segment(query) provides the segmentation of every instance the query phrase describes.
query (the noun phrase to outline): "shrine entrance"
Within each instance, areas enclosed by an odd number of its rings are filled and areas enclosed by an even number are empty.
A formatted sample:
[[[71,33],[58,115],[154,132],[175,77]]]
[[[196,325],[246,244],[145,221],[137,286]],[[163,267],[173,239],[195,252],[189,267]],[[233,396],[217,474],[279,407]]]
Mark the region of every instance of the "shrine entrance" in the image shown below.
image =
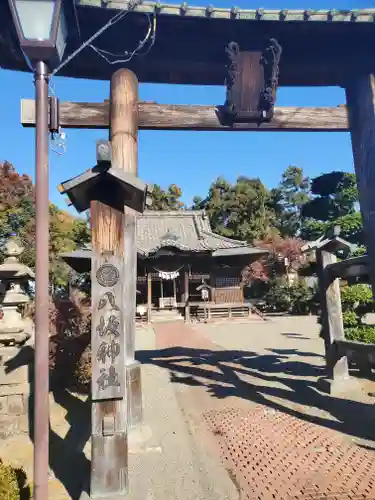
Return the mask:
[[[152,299],[153,305],[160,309],[176,309],[181,301],[181,283],[180,270],[174,271],[162,271],[158,270],[156,274],[155,282],[159,281],[160,287],[156,286],[153,287],[154,293]]]
[[[374,10],[354,11],[286,10],[278,11],[222,9],[154,4],[129,6],[127,2],[112,2],[118,9],[131,10],[128,34],[138,41],[145,13],[158,19],[159,38],[154,32],[149,56],[134,58],[112,75],[113,67],[86,56],[86,51],[66,69],[68,76],[111,78],[111,100],[100,103],[62,103],[58,114],[61,127],[109,129],[113,155],[100,160],[103,168],[96,166],[74,179],[65,182],[60,189],[80,211],[91,207],[92,239],[92,349],[92,386],[97,389],[98,373],[118,371],[121,377],[112,389],[105,388],[93,396],[91,484],[91,498],[125,494],[128,488],[127,433],[129,428],[142,420],[140,368],[134,353],[137,270],[136,211],[144,212],[145,187],[138,177],[138,130],[267,131],[350,131],[368,256],[370,282],[375,290],[375,199],[373,192],[375,184],[374,151],[375,121],[375,67],[371,41],[374,36]],[[160,105],[153,102],[138,102],[138,77],[142,82],[211,85],[227,85],[225,103],[210,106]],[[274,107],[278,84],[285,86],[340,86],[346,89],[346,106],[323,108]],[[112,279],[112,289],[117,302],[110,317],[116,320],[120,361],[115,364],[108,360],[106,366],[98,357],[95,348],[101,340],[98,326],[104,321],[100,306],[104,298],[103,275]],[[149,262],[142,277],[147,281],[148,308],[155,302],[160,308],[173,307],[178,303],[181,279],[161,274],[177,272],[172,268],[153,270]],[[80,0],[80,15],[88,40],[95,25],[93,17],[101,27],[104,13],[108,15],[107,3],[99,0]],[[204,247],[205,232],[198,231],[199,252],[210,250],[212,257],[234,258],[234,247]],[[119,52],[118,41],[124,42],[124,28],[118,24],[106,40],[107,54]],[[22,122],[27,126],[35,125],[35,102],[23,101]],[[189,248],[176,239],[167,237],[182,252]],[[190,298],[184,268],[184,303]],[[154,287],[149,286],[156,271],[158,280]],[[330,331],[326,326],[324,334],[327,340]]]

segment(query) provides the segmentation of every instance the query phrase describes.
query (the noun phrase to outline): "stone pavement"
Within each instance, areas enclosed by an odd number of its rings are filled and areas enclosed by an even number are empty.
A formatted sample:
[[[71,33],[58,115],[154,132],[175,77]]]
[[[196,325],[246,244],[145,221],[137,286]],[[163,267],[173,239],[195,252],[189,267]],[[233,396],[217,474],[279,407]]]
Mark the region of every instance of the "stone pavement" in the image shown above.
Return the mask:
[[[189,421],[181,409],[167,370],[152,364],[147,364],[142,367],[142,378],[145,425],[131,432],[129,436],[129,493],[125,498],[131,500],[238,500],[238,490],[226,473],[217,454],[210,447],[210,438],[208,434],[203,437],[204,429]],[[86,398],[66,391],[59,395],[51,396],[51,432],[50,439],[51,447],[50,458],[51,472],[49,486],[49,500],[79,499],[89,470],[90,448],[89,438],[90,428],[90,405]],[[33,447],[28,435],[27,421],[22,432],[0,442],[0,456],[6,461],[18,466],[24,466],[30,479],[32,474]],[[155,336],[152,328],[145,327],[137,331],[137,347],[145,355],[155,350]]]
[[[239,492],[240,498],[269,500],[275,498],[281,500],[296,498],[320,500],[327,498],[345,500],[350,498],[375,499],[375,488],[371,471],[374,458],[374,413],[373,401],[364,391],[347,399],[337,399],[319,392],[316,384],[317,378],[324,373],[318,327],[314,318],[296,318],[256,324],[240,324],[233,322],[220,325],[202,324],[189,327],[183,324],[155,325],[158,350],[149,361],[169,370],[182,406],[189,418],[201,426],[204,419],[218,444],[223,462]]]
[[[314,500],[331,499],[375,499],[375,495],[370,466],[374,461],[374,418],[373,399],[367,397],[366,392],[375,392],[371,382],[360,396],[339,400],[320,393],[316,386],[316,379],[323,374],[322,344],[314,317],[260,322],[186,325],[180,322],[143,327],[137,330],[137,355],[143,364],[142,373],[145,425],[129,435],[129,500],[288,500],[298,498]],[[89,467],[90,447],[90,407],[86,398],[66,392],[51,398],[51,474],[49,500],[60,500],[79,497]],[[32,447],[25,422],[25,431],[0,442],[0,456],[18,465],[24,465],[30,477],[32,469]]]
[[[238,500],[237,490],[225,472],[218,455],[213,452],[214,444],[203,428],[188,420],[181,409],[173,386],[170,382],[169,371],[152,364],[145,364],[142,368],[142,382],[144,402],[145,427],[149,433],[148,439],[140,438],[137,445],[136,432],[130,438],[132,442],[129,460],[130,500]],[[155,339],[153,329],[145,327],[137,332],[137,348],[143,346],[148,348],[139,351],[143,357],[155,350]]]

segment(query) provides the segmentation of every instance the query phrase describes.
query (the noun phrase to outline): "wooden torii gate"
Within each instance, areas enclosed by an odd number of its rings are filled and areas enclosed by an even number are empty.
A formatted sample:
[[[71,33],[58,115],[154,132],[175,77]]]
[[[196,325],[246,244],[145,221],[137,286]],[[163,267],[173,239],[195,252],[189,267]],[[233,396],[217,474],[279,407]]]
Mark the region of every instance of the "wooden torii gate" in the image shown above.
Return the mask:
[[[368,255],[372,287],[375,291],[375,154],[375,75],[366,72],[353,76],[346,86],[347,105],[330,108],[302,108],[294,107],[282,108],[273,106],[277,84],[276,71],[272,71],[269,80],[261,61],[264,56],[262,52],[241,51],[238,46],[231,46],[228,76],[227,103],[223,106],[200,106],[162,105],[137,101],[138,83],[136,76],[129,70],[120,70],[113,75],[111,86],[116,92],[111,92],[112,102],[94,103],[80,103],[66,102],[60,104],[60,126],[67,128],[109,129],[115,157],[120,167],[137,173],[137,129],[147,130],[276,131],[346,131],[350,132]],[[132,409],[126,414],[126,401],[134,406],[135,411],[139,413],[140,391],[140,380],[139,369],[135,363],[131,368],[126,387],[127,394],[122,394],[122,400],[115,399],[100,406],[101,414],[94,413],[92,433],[91,498],[108,498],[125,492],[127,485],[127,463],[123,456],[127,451],[126,423],[132,419]],[[129,353],[134,357],[135,287],[134,281],[136,264],[133,214],[125,212],[125,216],[98,202],[94,202],[95,243],[98,248],[117,249],[125,245],[125,260],[128,273],[124,272],[124,288],[128,302],[125,308],[125,341]],[[35,106],[33,100],[23,100],[21,104],[21,121],[24,126],[35,126]],[[277,57],[271,69],[276,70]],[[120,249],[116,255],[123,255]],[[94,401],[94,409],[99,407]],[[98,369],[93,367],[93,374]]]
[[[349,132],[351,136],[355,171],[357,178],[360,204],[371,270],[371,283],[374,291],[375,287],[375,197],[373,193],[375,186],[375,74],[367,74],[352,78],[346,89],[347,104],[334,107],[275,107],[272,121],[260,123],[249,122],[229,124],[222,121],[220,115],[220,106],[169,105],[145,102],[138,102],[138,130],[175,130],[198,131],[246,131],[269,132],[273,131],[308,132]],[[60,107],[60,127],[65,128],[88,129],[110,129],[109,100],[101,103],[71,102],[61,102]],[[33,99],[22,99],[21,104],[21,124],[26,127],[35,127],[35,104]]]

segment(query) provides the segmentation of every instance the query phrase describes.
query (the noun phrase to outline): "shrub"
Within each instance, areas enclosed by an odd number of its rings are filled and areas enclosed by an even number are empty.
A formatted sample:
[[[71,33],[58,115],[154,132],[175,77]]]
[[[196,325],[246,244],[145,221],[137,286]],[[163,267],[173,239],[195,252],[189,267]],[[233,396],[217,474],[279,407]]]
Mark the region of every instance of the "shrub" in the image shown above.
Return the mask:
[[[27,483],[27,478],[26,474],[22,468],[15,468],[10,465],[5,465],[0,458],[0,500],[30,500],[32,497],[32,486]]]
[[[343,322],[345,327],[348,328],[354,328],[358,326],[359,322],[359,318],[355,311],[350,311],[350,310],[343,313]]]
[[[363,324],[356,327],[345,328],[345,335],[348,340],[358,341],[369,344],[375,344],[375,327],[371,325],[363,325]]]
[[[15,469],[9,465],[5,465],[0,459],[0,496],[1,500],[20,500],[20,490],[17,478],[17,474]]]
[[[358,285],[346,286],[341,289],[341,298],[343,309],[344,310],[356,309],[360,306],[365,306],[369,309],[365,311],[370,312],[373,308],[373,301],[372,292],[370,286],[365,284],[356,284]]]
[[[82,381],[86,378],[79,374],[81,362],[81,358],[85,356],[85,352],[89,345],[91,332],[91,321],[90,300],[83,294],[76,292],[71,299],[56,298],[50,298],[50,307],[49,312],[50,326],[50,363],[51,383],[53,387],[61,389],[66,388],[77,390],[86,389],[87,384]],[[31,315],[34,316],[34,311],[31,311]]]
[[[366,343],[375,343],[375,326],[363,324],[363,319],[364,315],[374,310],[374,303],[370,286],[365,284],[357,284],[355,285],[343,287],[341,291],[341,297],[343,313],[343,319],[345,335],[348,340],[358,341]]]
[[[280,280],[275,280],[271,285],[270,289],[264,298],[275,310],[289,312],[293,314],[307,314],[311,311],[314,294],[313,290],[307,286],[305,282],[301,280],[299,280],[289,285],[287,284],[285,279]]]
[[[78,388],[82,391],[87,392],[90,390],[91,378],[92,369],[91,368],[91,344],[88,344],[79,360],[78,359],[76,368],[74,372],[74,379]]]

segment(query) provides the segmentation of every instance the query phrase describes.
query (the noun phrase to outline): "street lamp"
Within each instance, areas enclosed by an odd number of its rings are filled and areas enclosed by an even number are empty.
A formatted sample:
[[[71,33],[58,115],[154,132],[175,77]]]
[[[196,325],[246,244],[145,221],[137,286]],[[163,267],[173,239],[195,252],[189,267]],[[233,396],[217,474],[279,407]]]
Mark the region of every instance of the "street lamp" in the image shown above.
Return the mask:
[[[61,61],[66,44],[66,22],[62,6],[63,0],[9,0],[11,12],[21,48],[31,61],[42,61],[50,66],[50,69]]]
[[[48,499],[49,395],[49,233],[49,177],[48,154],[49,114],[48,97],[49,71],[61,61],[66,43],[66,25],[63,10],[63,0],[8,0],[21,48],[33,67],[35,76],[36,155],[36,248],[35,295],[35,364],[34,389],[34,500],[44,500]]]

